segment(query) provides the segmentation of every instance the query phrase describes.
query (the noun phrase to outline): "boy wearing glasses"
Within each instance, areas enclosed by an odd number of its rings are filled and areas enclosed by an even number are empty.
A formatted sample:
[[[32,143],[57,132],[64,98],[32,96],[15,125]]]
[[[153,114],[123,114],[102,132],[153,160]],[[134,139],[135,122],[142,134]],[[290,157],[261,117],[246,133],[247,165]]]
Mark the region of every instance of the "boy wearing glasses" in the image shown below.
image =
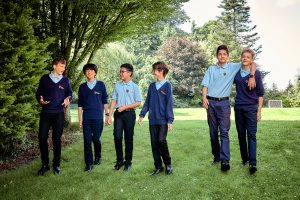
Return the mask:
[[[173,96],[172,87],[170,83],[165,78],[169,70],[167,65],[163,62],[158,61],[152,65],[152,72],[156,82],[151,83],[149,87],[146,100],[141,111],[139,115],[138,123],[141,124],[143,119],[149,110],[149,126],[151,141],[152,152],[154,160],[155,170],[149,175],[153,176],[163,172],[162,159],[166,167],[165,173],[168,175],[172,173],[173,170],[171,166],[171,159],[166,138],[168,131],[172,130],[174,117],[173,110]]]
[[[116,154],[116,163],[114,167],[115,170],[119,170],[124,164],[124,170],[128,172],[131,168],[132,162],[133,143],[134,129],[136,117],[135,110],[136,107],[140,106],[141,102],[141,97],[140,90],[137,84],[132,81],[133,69],[133,65],[127,63],[120,65],[120,77],[121,81],[116,84],[113,91],[109,115],[107,120],[107,124],[112,124],[112,115],[114,111],[114,138]],[[125,160],[124,162],[122,142],[123,136],[124,131],[125,149]]]

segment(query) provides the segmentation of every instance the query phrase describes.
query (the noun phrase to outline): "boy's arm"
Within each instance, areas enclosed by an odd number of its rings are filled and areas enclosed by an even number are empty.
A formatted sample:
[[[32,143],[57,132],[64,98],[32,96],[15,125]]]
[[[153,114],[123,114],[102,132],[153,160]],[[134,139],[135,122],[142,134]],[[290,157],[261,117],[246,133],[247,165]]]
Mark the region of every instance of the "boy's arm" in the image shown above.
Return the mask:
[[[80,128],[82,128],[82,114],[83,110],[82,107],[78,107],[78,123]]]
[[[256,87],[255,76],[256,69],[257,67],[255,62],[252,62],[251,66],[251,70],[248,82],[248,86],[250,90],[254,89]]]
[[[257,117],[257,121],[260,121],[261,119],[261,113],[263,102],[263,97],[261,97],[263,96],[259,97],[258,102],[258,108]]]
[[[206,97],[207,95],[207,87],[205,86],[203,86],[202,91],[202,106],[206,109],[208,109],[209,102]]]
[[[173,93],[171,83],[169,89],[170,91],[168,93],[168,97],[166,107],[166,112],[167,122],[168,124],[172,124],[174,120],[173,105],[174,104],[173,101]]]

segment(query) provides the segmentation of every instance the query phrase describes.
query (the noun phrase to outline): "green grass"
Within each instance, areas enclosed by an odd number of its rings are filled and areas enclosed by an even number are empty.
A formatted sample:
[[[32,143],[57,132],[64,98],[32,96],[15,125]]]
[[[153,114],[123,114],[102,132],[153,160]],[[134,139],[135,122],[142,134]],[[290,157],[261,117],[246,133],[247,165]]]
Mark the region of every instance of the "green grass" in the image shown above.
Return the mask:
[[[263,121],[259,123],[257,138],[258,142],[258,171],[255,176],[249,175],[248,168],[241,165],[240,155],[234,121],[230,130],[231,148],[231,170],[227,173],[220,173],[220,166],[211,166],[210,162],[212,158],[205,112],[201,109],[175,109],[175,118],[174,129],[168,136],[169,147],[175,172],[169,176],[162,174],[155,177],[147,176],[153,168],[153,164],[148,127],[148,123],[144,122],[141,127],[137,125],[135,129],[133,160],[133,170],[127,174],[123,170],[117,171],[113,170],[115,154],[112,131],[112,126],[105,127],[102,135],[103,153],[103,162],[100,166],[96,166],[91,173],[84,172],[83,151],[83,144],[81,140],[72,145],[65,148],[62,153],[61,174],[55,177],[51,172],[40,178],[36,174],[40,166],[40,160],[38,159],[29,164],[12,171],[0,173],[0,199],[300,199],[300,162],[299,158],[300,152],[300,109],[263,109]]]

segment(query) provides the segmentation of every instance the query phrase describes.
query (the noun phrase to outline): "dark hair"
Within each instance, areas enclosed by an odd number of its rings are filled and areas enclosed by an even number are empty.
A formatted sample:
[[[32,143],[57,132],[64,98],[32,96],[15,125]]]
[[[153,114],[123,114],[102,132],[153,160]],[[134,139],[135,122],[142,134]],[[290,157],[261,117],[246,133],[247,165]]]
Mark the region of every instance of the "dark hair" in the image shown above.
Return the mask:
[[[97,75],[97,72],[98,70],[96,65],[91,63],[88,63],[84,65],[83,69],[83,73],[85,74],[87,70],[94,70]]]
[[[159,61],[155,63],[152,65],[152,70],[155,71],[153,70],[163,71],[163,75],[164,77],[168,74],[169,70],[169,68],[166,63],[163,62],[163,61]]]
[[[226,54],[229,55],[229,51],[227,46],[225,45],[222,45],[218,46],[216,53],[217,56],[220,50],[224,50],[228,53]]]
[[[56,58],[54,58],[52,62],[52,66],[55,65],[57,65],[59,63],[66,64],[66,60],[64,58],[58,57]]]
[[[125,68],[129,71],[132,72],[130,76],[134,75],[133,74],[133,66],[132,65],[128,63],[125,63],[121,65],[120,68]]]

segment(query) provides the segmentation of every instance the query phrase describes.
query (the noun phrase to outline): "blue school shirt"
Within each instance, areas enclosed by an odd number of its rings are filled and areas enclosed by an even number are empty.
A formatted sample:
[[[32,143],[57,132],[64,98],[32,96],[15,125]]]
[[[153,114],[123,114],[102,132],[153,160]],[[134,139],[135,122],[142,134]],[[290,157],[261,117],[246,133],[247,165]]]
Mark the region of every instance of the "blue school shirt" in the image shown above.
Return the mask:
[[[49,74],[46,74],[41,77],[36,93],[36,99],[39,103],[40,101],[40,96],[43,96],[44,101],[49,101],[49,104],[43,105],[42,106],[42,112],[45,113],[57,113],[64,112],[64,105],[62,105],[66,97],[72,96],[72,92],[69,79],[63,75],[59,82],[55,82],[51,79]]]
[[[149,114],[148,116],[150,125],[155,125],[172,124],[174,120],[173,105],[173,96],[172,87],[170,83],[171,82],[166,81],[159,89],[156,89],[156,84],[155,82],[151,83],[148,89],[147,96],[147,97],[144,104],[142,109],[139,115],[141,117],[145,117],[146,114],[149,110]]]
[[[223,66],[215,65],[209,67],[205,74],[205,75],[202,81],[201,85],[207,87],[208,89],[207,95],[213,97],[221,98],[222,97],[229,97],[232,89],[232,86],[234,78],[237,73],[241,68],[241,64],[239,63],[227,63]]]
[[[127,83],[126,83],[123,81],[116,83],[116,84],[113,91],[112,98],[112,99],[117,101],[116,106],[116,108],[126,105],[132,104],[137,102],[141,102],[141,97],[140,90],[137,84],[136,84],[131,80]]]
[[[88,81],[87,82],[87,86],[90,87],[88,88],[92,90],[95,86],[97,82],[96,78],[92,83]]]
[[[167,80],[165,79],[164,79],[160,81],[156,81],[155,84],[157,90],[161,88]]]
[[[105,84],[101,81],[96,81],[96,85],[91,89],[89,87],[87,82],[80,85],[78,93],[78,107],[82,107],[83,111],[83,120],[88,119],[103,119],[104,105],[105,104],[107,104],[107,94]]]
[[[49,76],[54,83],[58,83],[63,77],[63,75],[55,76],[53,72],[53,70],[49,75]]]

